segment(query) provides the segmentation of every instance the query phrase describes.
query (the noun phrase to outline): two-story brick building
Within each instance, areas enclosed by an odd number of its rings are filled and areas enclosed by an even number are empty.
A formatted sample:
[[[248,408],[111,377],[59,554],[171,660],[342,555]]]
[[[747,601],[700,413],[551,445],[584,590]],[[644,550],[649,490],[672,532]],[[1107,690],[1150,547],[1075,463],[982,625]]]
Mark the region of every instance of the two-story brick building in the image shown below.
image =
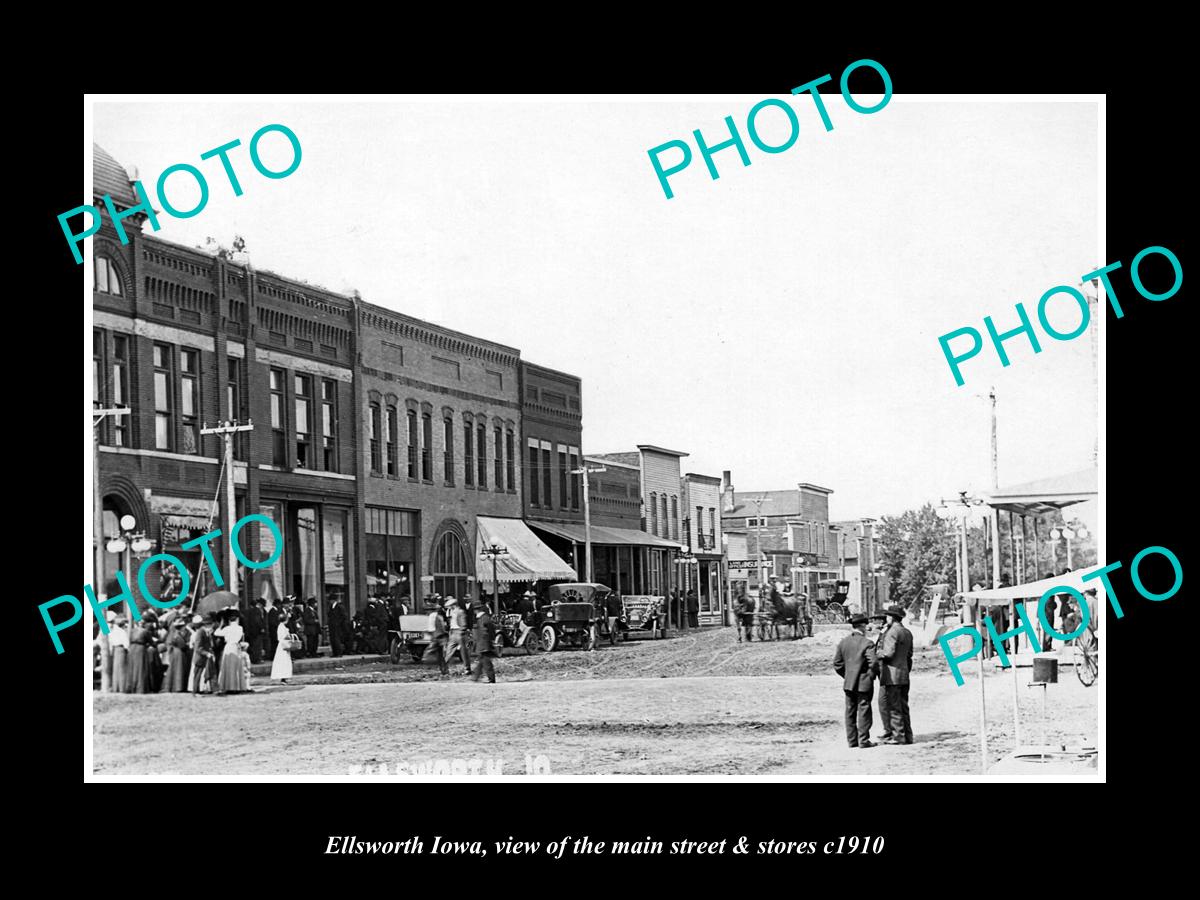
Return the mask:
[[[371,595],[418,601],[431,592],[469,596],[489,585],[476,570],[483,543],[506,545],[502,583],[537,576],[571,578],[574,574],[522,522],[522,411],[520,351],[402,315],[395,311],[252,267],[246,253],[186,248],[143,233],[140,212],[123,219],[125,244],[106,215],[93,241],[94,401],[102,408],[129,408],[127,415],[105,417],[98,427],[103,540],[117,536],[121,516],[131,515],[156,549],[180,557],[193,576],[202,571],[200,550],[184,551],[180,545],[226,522],[222,437],[201,434],[202,427],[230,419],[255,426],[234,439],[235,520],[252,511],[272,519],[284,540],[279,558],[268,568],[240,572],[242,601],[291,595],[317,599],[323,620],[333,597],[342,596],[356,612]],[[107,194],[120,213],[137,207],[128,174],[109,154],[94,147],[95,206]],[[276,551],[270,530],[251,524],[238,540],[250,559],[266,560]],[[575,382],[575,401],[564,401],[574,429],[565,445],[579,454],[578,378],[541,369],[543,376]],[[118,567],[139,562],[106,552],[97,581],[105,593]],[[148,571],[147,587],[157,593],[161,570]],[[224,536],[212,545],[217,560],[226,560]],[[194,589],[204,593],[214,585],[202,579]]]
[[[681,478],[680,493],[682,509],[686,512],[683,522],[684,542],[688,545],[696,563],[683,567],[684,591],[696,590],[699,607],[698,620],[700,625],[716,625],[725,623],[725,610],[728,605],[726,577],[723,564],[724,554],[721,526],[721,478],[693,473],[687,473]]]
[[[731,474],[727,471],[724,478],[721,516],[724,529],[729,535],[729,560],[750,565],[731,567],[730,577],[756,593],[759,588],[759,561],[766,577],[794,584],[814,598],[819,596],[819,583],[836,581],[838,577],[838,545],[829,518],[829,497],[833,490],[808,483],[800,483],[795,490],[736,492],[732,487]],[[746,559],[738,559],[733,547],[745,547]]]

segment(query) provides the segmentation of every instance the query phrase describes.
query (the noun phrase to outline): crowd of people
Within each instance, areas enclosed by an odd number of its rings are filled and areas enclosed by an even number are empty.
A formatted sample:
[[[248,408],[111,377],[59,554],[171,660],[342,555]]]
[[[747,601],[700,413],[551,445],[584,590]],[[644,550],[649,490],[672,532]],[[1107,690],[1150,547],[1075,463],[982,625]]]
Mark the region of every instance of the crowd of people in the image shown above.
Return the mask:
[[[100,662],[107,670],[110,691],[116,693],[241,693],[250,691],[250,645],[237,607],[230,607],[205,615],[190,615],[179,609],[160,615],[152,609],[141,611],[141,618],[130,621],[124,614],[110,612],[107,618],[109,655]],[[101,641],[98,634],[94,642],[99,646]]]

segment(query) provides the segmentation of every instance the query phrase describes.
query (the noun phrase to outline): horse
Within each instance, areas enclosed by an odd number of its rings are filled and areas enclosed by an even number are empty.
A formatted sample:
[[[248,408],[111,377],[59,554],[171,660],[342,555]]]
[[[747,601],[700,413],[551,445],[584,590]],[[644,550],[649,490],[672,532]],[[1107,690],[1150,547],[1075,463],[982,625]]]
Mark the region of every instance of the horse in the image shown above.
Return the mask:
[[[792,640],[799,639],[800,622],[803,615],[803,608],[801,599],[797,597],[784,597],[778,591],[773,589],[770,593],[769,599],[772,606],[771,615],[771,620],[776,639],[778,639],[780,625],[791,625],[793,633]]]

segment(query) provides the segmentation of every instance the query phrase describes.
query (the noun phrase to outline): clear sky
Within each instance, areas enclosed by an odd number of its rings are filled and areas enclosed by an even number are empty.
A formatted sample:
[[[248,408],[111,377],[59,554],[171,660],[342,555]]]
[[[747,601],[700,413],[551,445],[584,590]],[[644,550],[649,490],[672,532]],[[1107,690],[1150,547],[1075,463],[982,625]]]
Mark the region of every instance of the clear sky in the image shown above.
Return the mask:
[[[584,452],[612,452],[647,442],[688,452],[683,470],[718,475],[730,468],[737,490],[785,489],[803,480],[832,488],[832,517],[876,516],[990,484],[988,387],[998,393],[1000,481],[1009,484],[1091,465],[1097,413],[1089,335],[1064,343],[1040,335],[1043,351],[1035,356],[1024,337],[1007,342],[1012,364],[1003,369],[990,349],[964,365],[965,387],[955,386],[937,336],[992,315],[1002,330],[1016,326],[1018,300],[1035,316],[1041,293],[1105,264],[1097,248],[1097,110],[1089,103],[915,103],[899,97],[874,116],[853,113],[836,94],[825,98],[835,129],[825,133],[810,98],[794,99],[801,136],[788,151],[768,156],[748,142],[745,116],[762,95],[711,100],[295,102],[97,102],[93,139],[150,184],[174,162],[195,164],[209,177],[210,203],[186,221],[160,215],[160,237],[190,246],[243,235],[254,266],[344,292],[356,287],[366,300],[521,349],[522,357],[583,378]],[[737,122],[752,163],[744,168],[733,148],[714,155],[721,179],[712,182],[697,151],[690,167],[670,180],[676,197],[665,199],[646,150],[700,129],[711,146],[727,138],[726,114]],[[267,180],[254,171],[245,148],[257,128],[276,121],[294,129],[304,150],[300,167],[285,179]],[[231,155],[245,193],[235,198],[216,160],[201,162],[200,153],[236,138],[243,142]],[[767,109],[757,123],[764,141],[781,143],[787,132],[781,111]],[[286,140],[274,134],[262,142],[264,159],[275,169],[287,163]],[[176,175],[167,184],[172,205],[190,208],[188,178]],[[1079,315],[1065,302],[1050,315],[1060,330],[1070,330]]]

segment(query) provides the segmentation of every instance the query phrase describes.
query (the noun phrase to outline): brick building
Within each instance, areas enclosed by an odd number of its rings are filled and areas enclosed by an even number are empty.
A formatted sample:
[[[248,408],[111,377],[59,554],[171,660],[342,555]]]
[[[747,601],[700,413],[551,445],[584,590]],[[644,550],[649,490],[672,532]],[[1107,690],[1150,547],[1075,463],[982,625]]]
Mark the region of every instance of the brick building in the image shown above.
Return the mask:
[[[735,492],[730,471],[723,474],[721,522],[727,533],[738,535],[737,546],[745,545],[745,560],[738,560],[731,548],[728,559],[751,564],[730,567],[731,580],[745,583],[746,589],[758,591],[758,562],[761,549],[765,576],[796,584],[814,598],[819,596],[821,582],[835,582],[839,576],[836,534],[829,521],[829,496],[833,490],[808,483],[801,483],[793,490],[748,492]]]

